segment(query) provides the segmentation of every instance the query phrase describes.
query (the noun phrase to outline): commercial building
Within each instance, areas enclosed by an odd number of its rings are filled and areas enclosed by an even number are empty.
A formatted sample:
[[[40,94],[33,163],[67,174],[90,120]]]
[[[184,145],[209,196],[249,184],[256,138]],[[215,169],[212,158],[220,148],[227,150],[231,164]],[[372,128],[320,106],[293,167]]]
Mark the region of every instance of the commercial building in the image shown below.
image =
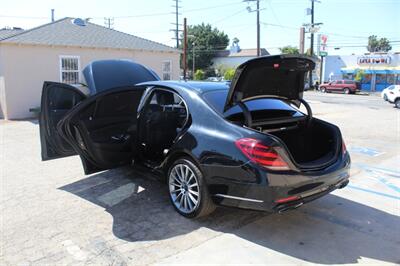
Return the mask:
[[[374,53],[372,54],[337,56],[328,56],[324,58],[324,63],[322,75],[323,81],[327,81],[339,79],[354,79],[359,71],[362,78],[360,82],[362,90],[371,91],[380,91],[392,84],[400,84],[400,53]]]

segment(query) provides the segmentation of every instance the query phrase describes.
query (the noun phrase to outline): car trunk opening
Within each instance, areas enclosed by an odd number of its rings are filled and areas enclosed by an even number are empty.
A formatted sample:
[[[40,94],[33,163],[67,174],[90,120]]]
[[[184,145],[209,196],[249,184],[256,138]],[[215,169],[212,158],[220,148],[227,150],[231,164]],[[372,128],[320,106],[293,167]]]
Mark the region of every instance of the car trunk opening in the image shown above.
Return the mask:
[[[284,100],[267,98],[251,100],[243,103],[245,108],[236,105],[225,112],[223,110],[223,103],[228,91],[223,90],[205,93],[204,98],[218,112],[227,120],[239,126],[245,126],[266,135],[275,137],[291,156],[294,163],[301,169],[318,169],[332,164],[338,157],[341,145],[341,137],[340,130],[336,126],[321,120],[314,118],[311,119]],[[250,126],[246,120],[246,111],[251,121]]]
[[[287,150],[299,168],[308,169],[313,169],[326,166],[334,162],[339,154],[340,144],[340,131],[336,126],[315,118],[309,121],[305,117],[287,116],[277,117],[277,114],[284,115],[284,109],[279,112],[275,110],[269,111],[264,109],[264,118],[256,115],[251,115],[258,118],[253,121],[251,128],[267,135],[272,135],[280,141]],[[237,125],[245,126],[244,119],[244,115],[235,114],[226,118]],[[277,118],[269,119],[274,116]],[[260,113],[259,112],[251,112],[253,113]]]
[[[339,138],[340,134],[335,126],[332,125],[317,119],[313,119],[310,123],[301,123],[294,127],[271,132],[267,133],[277,137],[284,143],[296,163],[302,168],[310,168],[326,166],[335,160],[338,153],[339,146]]]

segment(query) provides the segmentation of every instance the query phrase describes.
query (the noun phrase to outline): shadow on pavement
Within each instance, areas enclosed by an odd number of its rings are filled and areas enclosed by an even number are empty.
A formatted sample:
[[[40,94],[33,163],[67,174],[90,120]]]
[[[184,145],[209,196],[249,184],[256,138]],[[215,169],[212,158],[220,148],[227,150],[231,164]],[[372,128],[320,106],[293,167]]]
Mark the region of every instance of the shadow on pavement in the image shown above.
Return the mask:
[[[211,216],[195,220],[189,220],[182,217],[174,211],[168,197],[166,185],[148,174],[132,168],[121,168],[100,173],[62,187],[60,189],[71,193],[102,207],[113,216],[113,232],[116,237],[128,241],[138,241],[161,240],[186,234],[203,227],[219,232],[229,233],[262,246],[293,257],[314,263],[331,264],[337,264],[356,263],[359,258],[364,257],[394,263],[400,263],[400,241],[399,236],[400,228],[400,218],[377,209],[330,194],[297,210],[278,215],[252,211],[227,208],[218,208]]]

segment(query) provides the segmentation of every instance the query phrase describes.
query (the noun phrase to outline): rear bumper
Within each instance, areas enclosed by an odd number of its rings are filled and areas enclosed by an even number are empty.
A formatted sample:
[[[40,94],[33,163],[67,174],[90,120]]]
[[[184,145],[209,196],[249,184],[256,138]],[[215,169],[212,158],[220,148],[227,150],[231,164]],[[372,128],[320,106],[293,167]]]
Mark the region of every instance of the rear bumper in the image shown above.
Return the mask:
[[[254,173],[254,182],[240,182],[239,179],[226,178],[224,183],[221,176],[215,177],[208,177],[207,181],[213,199],[216,204],[241,208],[273,212],[281,212],[299,207],[304,204],[319,198],[331,192],[336,189],[345,187],[349,183],[350,158],[347,154],[346,158],[323,170],[316,173],[289,173],[283,174],[273,173],[269,173],[261,169],[255,169],[247,168],[248,172]],[[296,197],[294,200],[282,203],[276,203],[277,200],[289,197]],[[229,173],[243,173],[243,169],[237,169],[235,172],[230,169]],[[250,181],[249,175],[246,179]]]
[[[349,182],[348,178],[342,181],[337,183],[338,184],[331,185],[327,187],[323,190],[322,191],[318,191],[308,196],[301,198],[297,200],[286,203],[279,204],[277,205],[273,208],[275,212],[277,212],[281,213],[289,210],[298,208],[304,204],[317,199],[327,194],[328,194],[336,189],[340,189],[345,187],[347,186]]]

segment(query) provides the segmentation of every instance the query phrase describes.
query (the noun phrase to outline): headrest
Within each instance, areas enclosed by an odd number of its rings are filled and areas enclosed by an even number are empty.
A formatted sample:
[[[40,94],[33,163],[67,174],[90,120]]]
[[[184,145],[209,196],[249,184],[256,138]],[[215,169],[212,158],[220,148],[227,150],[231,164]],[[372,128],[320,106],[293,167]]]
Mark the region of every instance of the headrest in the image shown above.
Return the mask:
[[[170,105],[174,104],[174,97],[173,93],[165,91],[158,91],[157,94],[157,102],[161,105]]]

